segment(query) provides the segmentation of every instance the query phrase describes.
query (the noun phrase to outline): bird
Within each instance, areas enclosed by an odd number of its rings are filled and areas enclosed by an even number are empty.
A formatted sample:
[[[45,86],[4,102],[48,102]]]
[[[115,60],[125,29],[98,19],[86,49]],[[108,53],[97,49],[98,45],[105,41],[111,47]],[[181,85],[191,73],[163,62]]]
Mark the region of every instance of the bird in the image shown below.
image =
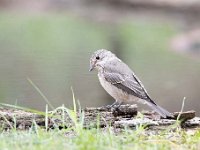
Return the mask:
[[[100,83],[105,90],[115,99],[115,102],[109,107],[112,107],[116,105],[119,106],[124,103],[132,104],[133,103],[139,103],[146,104],[163,118],[172,117],[172,114],[160,106],[156,104],[154,100],[150,97],[143,85],[142,83],[132,70],[131,70],[127,64],[126,64],[121,60],[113,53],[112,52],[105,49],[99,49],[93,53],[90,59],[90,67],[89,71],[97,70]]]

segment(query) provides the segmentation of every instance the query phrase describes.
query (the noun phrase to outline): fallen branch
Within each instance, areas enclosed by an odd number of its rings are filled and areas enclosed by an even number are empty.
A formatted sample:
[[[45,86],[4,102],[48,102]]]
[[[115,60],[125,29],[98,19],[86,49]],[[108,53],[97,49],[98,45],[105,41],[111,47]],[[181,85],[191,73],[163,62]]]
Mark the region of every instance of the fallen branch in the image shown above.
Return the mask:
[[[114,107],[110,109],[105,107],[95,108],[85,108],[84,110],[77,112],[77,117],[78,115],[77,121],[80,120],[82,114],[84,111],[84,122],[83,124],[84,128],[93,128],[98,126],[101,128],[108,126],[113,126],[111,127],[116,128],[122,129],[125,127],[135,128],[136,126],[141,125],[145,126],[146,128],[150,127],[154,129],[163,129],[167,126],[172,125],[176,123],[179,112],[173,113],[174,118],[160,118],[160,116],[153,112],[144,112],[143,115],[137,115],[138,113],[137,109],[137,105],[123,105],[115,109]],[[75,124],[73,120],[70,116],[68,112],[64,111],[64,109],[57,109],[53,114],[49,112],[48,119],[46,117],[47,124],[45,121],[45,115],[39,115],[39,114],[26,111],[17,109],[4,108],[0,108],[0,123],[1,129],[6,130],[14,128],[17,129],[24,130],[28,129],[32,126],[32,122],[35,121],[38,126],[45,128],[45,124],[49,128],[53,128],[57,127],[61,128],[66,127],[66,128],[71,127]],[[189,111],[185,112],[182,112],[180,116],[180,121],[183,123],[180,125],[184,128],[188,128],[200,127],[200,118],[195,116],[195,111]],[[63,119],[64,116],[64,121]]]

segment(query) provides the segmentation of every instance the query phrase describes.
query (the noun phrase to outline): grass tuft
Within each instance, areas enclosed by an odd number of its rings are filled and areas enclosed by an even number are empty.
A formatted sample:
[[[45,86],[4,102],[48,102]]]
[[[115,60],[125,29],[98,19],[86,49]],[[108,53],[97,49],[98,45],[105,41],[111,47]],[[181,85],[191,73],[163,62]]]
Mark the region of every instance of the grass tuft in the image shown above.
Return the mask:
[[[29,82],[35,89],[42,97],[45,101],[51,108],[52,110],[55,109],[48,99],[42,92],[38,87],[39,86],[35,86],[37,85],[29,78],[26,79],[29,81]]]

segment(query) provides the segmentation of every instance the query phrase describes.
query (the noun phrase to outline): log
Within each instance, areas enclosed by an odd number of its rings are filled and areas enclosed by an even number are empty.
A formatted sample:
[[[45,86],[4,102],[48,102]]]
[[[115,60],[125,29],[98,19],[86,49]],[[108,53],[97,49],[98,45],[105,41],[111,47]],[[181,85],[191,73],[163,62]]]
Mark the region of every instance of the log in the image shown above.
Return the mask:
[[[45,126],[45,117],[41,115],[38,115],[38,114],[25,111],[17,109],[0,108],[0,128],[3,129],[8,130],[6,129],[11,129],[16,128],[14,129],[19,129],[23,130],[28,129],[32,126],[34,120],[39,126]]]
[[[189,129],[192,128],[200,127],[200,117],[195,117],[195,111],[191,111],[183,112],[179,115],[180,112],[173,113],[174,117],[172,118],[162,118],[154,112],[143,112],[143,114],[137,111],[137,105],[121,105],[120,107],[112,108],[103,107],[99,107],[95,108],[96,107],[87,108],[77,111],[76,113],[73,111],[63,107],[58,108],[53,111],[48,113],[48,118],[46,115],[46,122],[45,119],[45,113],[41,114],[31,112],[23,110],[18,109],[6,108],[0,108],[0,127],[4,130],[8,130],[14,128],[20,130],[26,130],[32,127],[34,122],[42,128],[48,127],[53,129],[58,127],[59,129],[73,127],[76,123],[82,121],[83,127],[87,129],[99,127],[100,128],[104,128],[110,126],[117,130],[123,129],[127,127],[133,129],[141,125],[148,129],[159,130],[164,129],[168,126],[177,123],[177,116],[181,123],[181,127]]]

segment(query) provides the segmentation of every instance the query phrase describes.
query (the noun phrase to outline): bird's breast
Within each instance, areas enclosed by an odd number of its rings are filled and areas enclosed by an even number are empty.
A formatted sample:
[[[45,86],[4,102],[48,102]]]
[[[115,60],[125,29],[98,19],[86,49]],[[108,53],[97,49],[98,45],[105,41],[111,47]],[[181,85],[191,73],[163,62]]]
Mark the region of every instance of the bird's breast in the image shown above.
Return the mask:
[[[99,80],[102,86],[116,101],[121,102],[130,103],[128,102],[133,102],[133,100],[136,100],[136,97],[129,94],[118,88],[109,82],[107,81],[106,80],[103,75],[104,74],[98,73]]]

